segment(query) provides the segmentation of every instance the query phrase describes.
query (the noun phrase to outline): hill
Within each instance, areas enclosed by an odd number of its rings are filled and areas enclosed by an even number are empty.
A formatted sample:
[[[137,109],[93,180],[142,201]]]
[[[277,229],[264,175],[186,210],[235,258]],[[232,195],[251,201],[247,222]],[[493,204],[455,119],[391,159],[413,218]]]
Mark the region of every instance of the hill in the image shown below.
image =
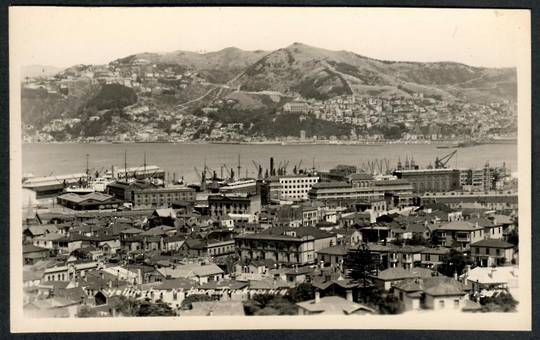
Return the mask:
[[[235,84],[248,91],[272,90],[287,93],[297,93],[304,97],[319,99],[327,99],[337,95],[350,94],[372,96],[383,96],[397,95],[406,97],[415,92],[422,92],[427,96],[451,100],[460,99],[478,102],[505,99],[515,99],[516,69],[493,69],[476,67],[450,62],[425,63],[409,62],[392,62],[373,59],[346,51],[332,51],[314,47],[299,43],[294,43],[288,47],[269,53],[248,68]]]
[[[214,83],[224,83],[230,80],[265,55],[267,51],[246,51],[233,47],[229,47],[216,52],[200,53],[185,51],[176,51],[162,54],[152,53],[140,53],[116,60],[119,64],[130,64],[137,60],[144,59],[154,64],[166,64],[179,65],[198,72],[207,80]]]
[[[166,53],[139,53],[114,60],[105,65],[74,65],[52,76],[27,79],[22,85],[22,120],[30,134],[55,134],[57,140],[63,136],[115,136],[123,133],[129,139],[145,140],[153,135],[165,140],[170,137],[183,140],[211,134],[216,138],[240,138],[244,136],[297,136],[302,129],[309,136],[350,136],[375,134],[396,139],[406,132],[414,135],[421,134],[425,137],[480,134],[515,131],[514,106],[517,95],[516,70],[512,68],[491,68],[475,67],[453,62],[426,63],[378,60],[347,51],[333,51],[294,42],[289,46],[273,51],[246,51],[232,47],[209,53],[178,51]],[[294,100],[310,109],[285,110],[285,104]],[[243,123],[241,129],[234,130],[235,123]]]

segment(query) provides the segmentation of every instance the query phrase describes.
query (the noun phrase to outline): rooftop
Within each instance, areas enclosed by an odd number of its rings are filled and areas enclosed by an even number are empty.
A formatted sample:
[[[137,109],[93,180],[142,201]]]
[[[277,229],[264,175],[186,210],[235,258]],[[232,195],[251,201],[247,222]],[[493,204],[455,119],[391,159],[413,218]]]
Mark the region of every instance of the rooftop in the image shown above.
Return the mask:
[[[315,302],[315,300],[310,300],[302,302],[297,303],[297,306],[306,310],[313,313],[331,314],[338,315],[346,315],[351,314],[357,311],[362,310],[369,313],[375,313],[374,310],[366,306],[348,300],[338,296],[327,296],[320,298],[320,302]]]
[[[477,242],[471,244],[471,246],[478,247],[501,248],[506,249],[515,247],[514,245],[505,241],[498,239],[484,239]]]
[[[453,221],[440,225],[442,226],[438,229],[441,230],[445,230],[466,231],[471,231],[481,229],[483,229],[483,227],[472,223],[467,221]]]

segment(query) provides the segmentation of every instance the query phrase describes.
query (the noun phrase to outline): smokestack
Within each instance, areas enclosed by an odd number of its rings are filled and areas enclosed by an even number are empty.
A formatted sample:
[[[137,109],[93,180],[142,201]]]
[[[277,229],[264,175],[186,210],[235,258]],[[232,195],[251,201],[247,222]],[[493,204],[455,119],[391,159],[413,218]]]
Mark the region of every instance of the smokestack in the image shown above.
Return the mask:
[[[273,157],[270,157],[270,176],[271,176],[275,175],[274,170],[274,161]]]

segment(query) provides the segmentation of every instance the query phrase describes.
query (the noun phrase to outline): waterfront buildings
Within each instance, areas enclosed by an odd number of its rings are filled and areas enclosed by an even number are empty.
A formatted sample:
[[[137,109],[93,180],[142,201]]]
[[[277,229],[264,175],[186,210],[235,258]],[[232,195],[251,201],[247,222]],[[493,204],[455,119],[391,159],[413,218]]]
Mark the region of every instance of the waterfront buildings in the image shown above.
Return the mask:
[[[393,173],[400,179],[406,180],[412,184],[413,191],[416,193],[433,192],[442,192],[460,190],[460,171],[456,169],[415,169],[413,170],[398,170]]]
[[[133,189],[131,195],[133,198],[133,205],[137,207],[168,207],[177,202],[181,202],[194,205],[196,196],[195,190],[192,188],[184,186],[167,186],[165,187],[145,188],[137,189]]]
[[[298,175],[292,175],[274,176],[269,178],[269,189],[270,199],[273,201],[278,201],[282,200],[287,201],[296,201],[308,199],[308,193],[314,184],[319,183],[319,176],[308,174],[300,174]]]
[[[239,194],[216,194],[208,196],[208,208],[209,206],[210,217],[222,218],[227,216],[229,214],[243,214],[256,215],[261,209],[261,198],[259,195]]]

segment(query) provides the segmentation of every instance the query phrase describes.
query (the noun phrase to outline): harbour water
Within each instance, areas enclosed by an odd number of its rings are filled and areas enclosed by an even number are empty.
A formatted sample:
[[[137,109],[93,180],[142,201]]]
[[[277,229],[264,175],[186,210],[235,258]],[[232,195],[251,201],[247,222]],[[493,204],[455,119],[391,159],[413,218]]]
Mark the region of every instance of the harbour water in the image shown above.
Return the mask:
[[[344,164],[360,166],[365,162],[377,159],[387,159],[391,167],[395,167],[399,158],[403,163],[407,157],[423,167],[433,164],[436,156],[441,158],[455,149],[438,149],[436,144],[391,144],[367,146],[363,145],[251,145],[229,144],[186,144],[156,143],[104,144],[79,144],[22,144],[22,164],[23,174],[32,174],[36,176],[50,176],[81,172],[86,168],[86,154],[89,154],[89,167],[93,172],[109,169],[114,165],[124,168],[124,152],[127,151],[127,167],[142,166],[145,152],[147,164],[157,165],[176,178],[184,177],[186,181],[197,181],[197,176],[194,167],[201,171],[205,160],[208,167],[216,171],[218,177],[224,165],[237,171],[239,153],[241,164],[241,176],[245,176],[246,168],[249,176],[256,176],[256,169],[252,161],[261,164],[263,168],[269,167],[269,158],[274,157],[276,166],[281,162],[289,162],[288,172],[302,160],[301,168],[312,167],[314,162],[316,168],[323,171],[328,170],[338,164]],[[457,155],[450,160],[448,167],[482,167],[487,161],[494,166],[502,166],[503,161],[512,172],[517,171],[517,144],[485,144],[458,149]]]

